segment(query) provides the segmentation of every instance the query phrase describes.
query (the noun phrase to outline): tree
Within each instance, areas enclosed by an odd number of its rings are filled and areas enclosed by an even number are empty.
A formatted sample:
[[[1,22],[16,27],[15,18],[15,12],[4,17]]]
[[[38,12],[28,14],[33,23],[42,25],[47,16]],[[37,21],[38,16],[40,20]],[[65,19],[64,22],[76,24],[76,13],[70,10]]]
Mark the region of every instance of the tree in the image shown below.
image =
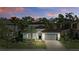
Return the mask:
[[[77,15],[75,15],[75,19],[74,17],[75,21],[78,21],[79,20]]]
[[[16,32],[16,33],[13,35],[17,35],[15,34],[17,33],[18,33],[16,39],[16,41],[23,41],[23,37],[22,36],[23,34],[22,33],[27,25],[24,21],[25,20],[18,19],[20,18],[12,17],[10,20],[13,24],[18,27],[18,31],[17,32],[16,31],[13,32]],[[16,28],[15,26],[15,31],[16,30]]]
[[[23,21],[25,21],[27,25],[27,27],[28,25],[27,32],[30,32],[31,36],[31,40],[33,36],[32,36],[35,29],[31,26],[28,26],[29,24],[30,25],[34,20],[35,19],[29,16],[27,17],[22,17]]]
[[[63,14],[59,14],[58,17],[54,18],[53,22],[55,23],[56,28],[61,29],[62,29],[63,25],[65,21],[64,15]]]
[[[22,17],[22,19],[29,23],[33,21],[35,21],[33,20],[35,19],[30,16],[26,17]]]
[[[4,48],[8,48],[9,44],[10,42],[11,44],[11,35],[10,37],[11,33],[10,35],[11,31],[9,29],[9,27],[8,29],[6,23],[8,22],[7,18],[6,20],[3,20],[3,18],[0,18],[0,48]],[[1,46],[2,44],[2,47]]]
[[[41,18],[43,19],[41,20],[43,24],[44,22],[44,24],[46,28],[47,29],[48,29],[50,25],[48,24],[50,24],[48,19],[44,17],[45,18]]]
[[[64,16],[61,14],[58,15],[59,22],[63,22],[64,20]]]
[[[65,15],[67,20],[72,21],[74,21],[73,13],[72,12],[70,13],[66,13],[66,15]]]

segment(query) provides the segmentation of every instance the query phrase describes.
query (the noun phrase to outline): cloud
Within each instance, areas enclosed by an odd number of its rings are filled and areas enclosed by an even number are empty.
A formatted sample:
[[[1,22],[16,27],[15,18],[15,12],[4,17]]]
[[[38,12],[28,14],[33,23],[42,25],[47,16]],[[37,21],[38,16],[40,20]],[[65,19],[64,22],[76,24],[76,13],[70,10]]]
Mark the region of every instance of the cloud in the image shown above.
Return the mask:
[[[30,16],[34,18],[36,19],[41,17],[40,16],[32,15]]]
[[[56,13],[47,13],[47,16],[52,17],[52,16],[56,16]]]
[[[61,8],[59,9],[61,13],[65,13],[74,12],[78,10],[79,10],[79,8],[71,7],[63,7],[65,8]]]
[[[17,13],[25,11],[24,10],[24,8],[20,7],[0,7],[0,14],[4,14],[11,13]]]

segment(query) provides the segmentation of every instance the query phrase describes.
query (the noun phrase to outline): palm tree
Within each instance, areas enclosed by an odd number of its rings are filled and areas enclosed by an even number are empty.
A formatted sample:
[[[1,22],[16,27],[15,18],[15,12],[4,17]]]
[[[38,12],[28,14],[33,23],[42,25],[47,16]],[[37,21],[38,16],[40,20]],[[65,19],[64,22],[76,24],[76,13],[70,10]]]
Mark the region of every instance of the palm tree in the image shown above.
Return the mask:
[[[66,16],[65,20],[67,21],[65,21],[66,25],[67,28],[71,29],[71,25],[73,21],[74,23],[75,19],[77,20],[78,19],[76,15],[74,17],[74,13],[70,12],[72,13],[66,13],[65,17]]]
[[[49,20],[48,19],[44,17],[45,18],[41,18],[43,19],[41,20],[44,25],[45,25],[46,29],[48,29],[50,25]]]
[[[79,19],[77,15],[76,14],[74,18],[76,22],[77,21],[79,20]]]
[[[22,19],[28,22],[30,22],[34,21],[34,18],[30,17],[32,16],[25,17],[27,16],[23,17],[22,18]]]
[[[53,22],[55,23],[57,28],[62,29],[63,27],[63,25],[65,21],[64,15],[63,14],[59,14],[58,17],[54,18]]]
[[[74,21],[73,13],[72,12],[70,13],[66,13],[66,15],[65,15],[67,20],[72,21]]]

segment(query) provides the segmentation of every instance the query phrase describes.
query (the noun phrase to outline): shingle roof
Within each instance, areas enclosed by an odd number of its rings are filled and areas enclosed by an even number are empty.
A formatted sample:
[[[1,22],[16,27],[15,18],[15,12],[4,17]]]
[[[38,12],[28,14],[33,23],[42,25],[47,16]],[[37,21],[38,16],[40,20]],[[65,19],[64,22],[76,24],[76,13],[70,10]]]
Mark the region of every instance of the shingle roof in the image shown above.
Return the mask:
[[[41,32],[61,32],[63,30],[54,29],[50,29],[46,30],[46,29]]]

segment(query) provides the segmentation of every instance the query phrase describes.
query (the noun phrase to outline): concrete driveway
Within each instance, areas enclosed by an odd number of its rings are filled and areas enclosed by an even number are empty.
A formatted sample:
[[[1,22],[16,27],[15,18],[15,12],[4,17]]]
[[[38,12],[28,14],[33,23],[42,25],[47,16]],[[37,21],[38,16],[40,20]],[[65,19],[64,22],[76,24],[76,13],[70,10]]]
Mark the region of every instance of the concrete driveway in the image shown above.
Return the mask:
[[[65,48],[60,41],[54,40],[45,40],[46,46],[47,46],[47,50],[67,50]]]

